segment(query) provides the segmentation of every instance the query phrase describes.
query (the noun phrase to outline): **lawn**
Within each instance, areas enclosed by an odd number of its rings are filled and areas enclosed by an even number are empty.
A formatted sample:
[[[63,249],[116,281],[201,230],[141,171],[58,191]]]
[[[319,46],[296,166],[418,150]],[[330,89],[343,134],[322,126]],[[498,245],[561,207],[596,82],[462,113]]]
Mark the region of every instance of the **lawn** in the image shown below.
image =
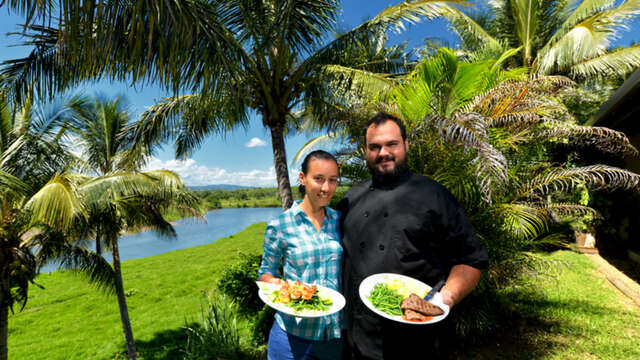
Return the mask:
[[[563,263],[556,278],[535,279],[535,292],[508,291],[516,307],[523,315],[521,326],[490,338],[482,345],[460,349],[458,359],[520,359],[525,360],[548,359],[640,359],[640,311],[632,302],[612,287],[585,255],[568,251],[559,251],[545,257]],[[250,226],[236,235],[221,239],[215,243],[147,258],[125,261],[123,265],[125,288],[129,295],[128,299],[130,314],[139,352],[142,359],[181,359],[180,347],[185,341],[183,326],[199,319],[201,291],[212,289],[224,267],[239,259],[239,253],[260,253],[265,223]],[[66,272],[41,275],[37,280],[46,290],[33,287],[28,305],[23,312],[9,316],[9,359],[103,359],[124,358],[124,339],[115,297],[102,294],[87,284],[85,280]]]
[[[176,349],[184,339],[183,325],[198,320],[200,310],[201,290],[211,290],[225,266],[239,259],[239,253],[260,253],[265,223],[257,223],[239,233],[219,240],[212,244],[172,252],[152,257],[125,261],[123,265],[124,283],[134,335],[142,359],[180,358],[180,353]],[[25,360],[32,359],[113,359],[118,353],[124,353],[124,339],[115,295],[105,295],[89,285],[85,279],[66,272],[59,272],[41,275],[35,280],[46,288],[43,291],[32,285],[28,304],[24,311],[9,317],[9,358]]]
[[[523,318],[518,329],[510,329],[487,341],[484,345],[470,349],[458,356],[459,359],[510,359],[535,360],[539,359],[576,360],[604,359],[619,360],[625,359],[634,360],[640,359],[640,310],[633,301],[614,288],[587,257],[578,253],[567,251],[559,251],[544,257],[564,263],[555,278],[539,278],[532,282],[534,291],[525,292],[517,291],[508,291]]]

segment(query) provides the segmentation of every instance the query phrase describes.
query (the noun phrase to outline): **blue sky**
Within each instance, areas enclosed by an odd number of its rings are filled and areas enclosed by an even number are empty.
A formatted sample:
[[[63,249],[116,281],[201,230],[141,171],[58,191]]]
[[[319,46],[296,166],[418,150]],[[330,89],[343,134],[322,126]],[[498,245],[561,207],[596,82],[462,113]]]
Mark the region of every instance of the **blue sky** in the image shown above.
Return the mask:
[[[211,136],[185,161],[174,160],[174,150],[171,144],[164,145],[156,154],[149,164],[149,168],[167,168],[180,174],[187,185],[224,184],[233,184],[255,186],[276,186],[269,132],[262,127],[260,119],[256,116],[252,116],[250,124],[246,129],[238,129],[224,136]],[[108,96],[124,95],[130,105],[133,114],[139,114],[158,100],[168,95],[158,87],[151,85],[134,87],[129,84],[104,82],[84,85],[80,90],[87,94],[99,93]],[[409,48],[420,47],[426,37],[440,38],[448,42],[450,46],[455,47],[458,39],[448,30],[444,21],[434,20],[408,26],[402,34],[391,33],[389,42],[393,43],[409,41]],[[390,0],[344,0],[338,29],[347,30],[374,16],[386,7],[399,2]],[[9,36],[5,34],[18,30],[17,24],[24,22],[21,17],[9,14],[6,8],[1,8],[0,13],[0,62],[26,56],[30,48],[10,46],[20,42],[20,36]],[[296,134],[286,138],[286,150],[290,165],[292,185],[296,183],[297,164],[291,167],[291,160],[297,152],[309,139],[318,134]],[[640,20],[636,19],[630,31],[624,34],[615,44],[628,45],[632,39],[640,42]]]

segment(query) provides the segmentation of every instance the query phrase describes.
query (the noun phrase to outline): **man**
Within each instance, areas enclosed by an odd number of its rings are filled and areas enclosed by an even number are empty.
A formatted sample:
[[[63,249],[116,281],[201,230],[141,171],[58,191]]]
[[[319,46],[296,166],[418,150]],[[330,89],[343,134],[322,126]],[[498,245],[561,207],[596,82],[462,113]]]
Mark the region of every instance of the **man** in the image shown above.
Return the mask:
[[[344,251],[343,283],[346,300],[347,334],[350,356],[356,359],[398,359],[407,356],[429,359],[441,358],[446,350],[442,345],[446,338],[447,321],[428,325],[408,325],[382,318],[368,309],[359,298],[358,287],[367,276],[378,273],[399,273],[418,279],[432,286],[440,280],[447,280],[441,291],[444,302],[452,307],[476,287],[482,270],[488,266],[488,256],[461,207],[453,196],[439,183],[409,171],[407,164],[408,142],[403,122],[392,115],[379,113],[368,122],[365,129],[367,165],[373,177],[353,187],[340,202],[338,208],[342,213],[341,225]]]

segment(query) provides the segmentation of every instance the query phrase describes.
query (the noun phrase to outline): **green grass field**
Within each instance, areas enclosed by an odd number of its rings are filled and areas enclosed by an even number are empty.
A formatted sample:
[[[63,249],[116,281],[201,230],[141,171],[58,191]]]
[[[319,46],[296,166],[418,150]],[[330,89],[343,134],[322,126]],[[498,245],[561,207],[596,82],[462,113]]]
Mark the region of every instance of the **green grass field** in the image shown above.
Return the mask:
[[[123,267],[125,289],[130,295],[127,299],[134,335],[142,359],[180,358],[180,353],[176,349],[185,338],[184,325],[198,320],[200,312],[201,290],[211,290],[225,266],[239,259],[239,251],[246,253],[260,253],[265,225],[261,223],[250,226],[240,233],[219,240],[212,244],[172,252],[152,257],[125,261]],[[29,301],[24,311],[9,317],[9,359],[112,359],[124,351],[124,338],[115,295],[105,295],[89,285],[85,279],[67,272],[40,275],[36,281],[47,289],[41,290],[32,285]]]
[[[488,339],[483,345],[465,349],[460,348],[459,359],[603,359],[630,360],[640,359],[640,311],[631,301],[614,289],[585,255],[562,250],[546,257],[566,263],[555,279],[538,279],[535,283],[536,292],[513,292],[512,297],[517,308],[524,316],[521,327]],[[125,261],[123,265],[125,288],[129,293],[128,302],[136,343],[142,359],[181,359],[180,349],[185,340],[184,324],[199,320],[201,291],[211,289],[226,266],[238,260],[240,251],[246,253],[260,253],[265,223],[250,226],[236,235],[221,239],[215,243],[147,258]],[[51,275],[43,274],[37,280],[46,290],[33,287],[28,305],[23,312],[9,316],[9,359],[105,359],[124,358],[124,339],[115,297],[105,295],[88,285],[84,279],[65,272],[56,272]]]
[[[561,266],[561,271],[556,278],[541,278],[532,283],[533,292],[510,292],[517,308],[524,318],[519,329],[510,329],[484,344],[467,352],[458,358],[465,359],[580,360],[635,360],[640,359],[640,310],[635,303],[613,287],[590,259],[578,253],[567,251],[560,251],[545,257],[562,262],[567,266]]]

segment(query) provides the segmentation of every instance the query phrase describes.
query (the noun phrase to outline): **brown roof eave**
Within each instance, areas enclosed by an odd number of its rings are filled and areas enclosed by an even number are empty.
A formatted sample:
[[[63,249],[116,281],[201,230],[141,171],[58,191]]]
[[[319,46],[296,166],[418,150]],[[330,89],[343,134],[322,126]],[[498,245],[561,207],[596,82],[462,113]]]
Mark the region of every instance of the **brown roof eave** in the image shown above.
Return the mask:
[[[624,131],[625,130],[636,129],[632,131],[638,133],[638,127],[636,118],[640,115],[640,69],[637,69],[610,98],[600,108],[587,122],[587,125],[605,126],[611,128]],[[628,136],[635,135],[627,133]]]

